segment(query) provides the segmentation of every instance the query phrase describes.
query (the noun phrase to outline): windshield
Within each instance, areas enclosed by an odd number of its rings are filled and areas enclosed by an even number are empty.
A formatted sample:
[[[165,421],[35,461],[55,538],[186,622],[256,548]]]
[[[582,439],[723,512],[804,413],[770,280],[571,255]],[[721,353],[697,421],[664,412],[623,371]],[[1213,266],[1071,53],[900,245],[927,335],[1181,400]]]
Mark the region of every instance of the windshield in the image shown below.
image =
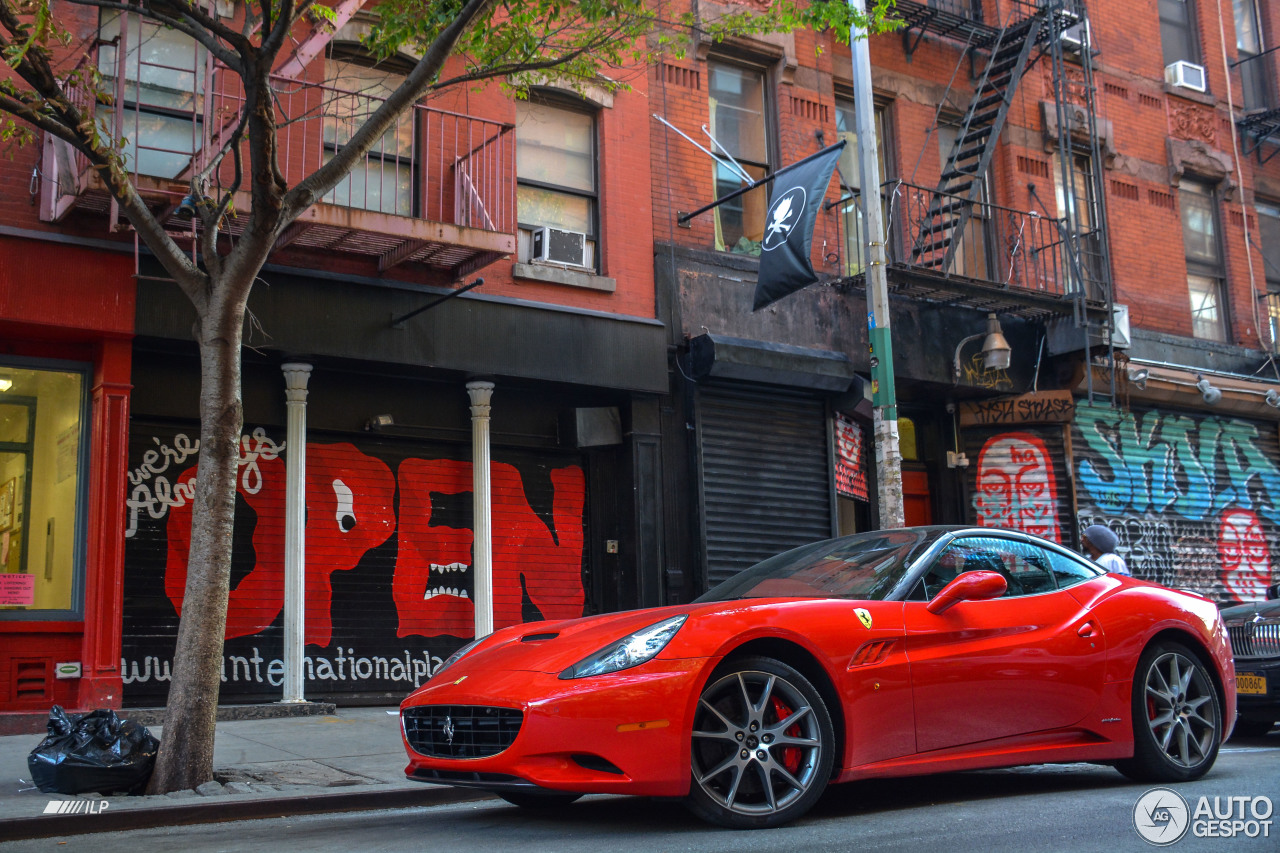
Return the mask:
[[[697,602],[709,602],[772,597],[811,597],[868,600],[884,599],[896,587],[918,555],[922,554],[943,531],[936,529],[900,529],[876,531],[811,544],[771,557],[714,587],[699,598]]]

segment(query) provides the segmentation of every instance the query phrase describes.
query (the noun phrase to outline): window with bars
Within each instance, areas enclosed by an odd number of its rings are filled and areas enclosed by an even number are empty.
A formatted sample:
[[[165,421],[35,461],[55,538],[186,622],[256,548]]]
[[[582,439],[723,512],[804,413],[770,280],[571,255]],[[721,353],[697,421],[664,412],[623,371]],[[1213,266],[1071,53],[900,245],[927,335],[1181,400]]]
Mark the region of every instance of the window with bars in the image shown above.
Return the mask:
[[[323,198],[326,203],[407,217],[414,215],[414,186],[415,110],[408,110],[397,119],[393,125],[337,185]],[[326,162],[336,154],[403,81],[403,75],[343,58],[329,57],[325,62],[325,98],[323,136]]]
[[[1269,339],[1274,351],[1280,352],[1280,202],[1258,201],[1256,205],[1256,211],[1258,215],[1258,245],[1262,254],[1265,270],[1266,293],[1265,297],[1267,318],[1270,334]]]
[[[843,231],[843,258],[841,274],[845,276],[859,275],[865,267],[865,225],[863,220],[861,190],[861,167],[855,125],[854,105],[851,99],[837,99],[836,107],[837,139],[847,141],[838,163],[839,176],[841,181],[842,197],[840,214]],[[875,105],[875,129],[881,184],[891,180],[891,167],[887,152],[885,107]],[[881,198],[882,220],[887,236],[890,226],[887,200]]]

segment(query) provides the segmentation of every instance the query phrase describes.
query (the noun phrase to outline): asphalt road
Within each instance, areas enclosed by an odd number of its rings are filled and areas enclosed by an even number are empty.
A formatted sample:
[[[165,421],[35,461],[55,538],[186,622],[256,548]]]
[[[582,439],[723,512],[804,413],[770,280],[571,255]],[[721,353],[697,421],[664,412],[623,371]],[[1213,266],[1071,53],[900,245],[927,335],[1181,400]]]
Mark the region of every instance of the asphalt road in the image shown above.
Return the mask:
[[[831,788],[812,813],[792,825],[774,830],[733,832],[703,824],[676,802],[614,797],[590,797],[564,809],[529,812],[494,799],[448,806],[153,829],[1,844],[2,851],[91,850],[95,853],[134,853],[157,850],[203,853],[207,851],[427,851],[434,853],[522,853],[532,851],[631,853],[635,851],[729,851],[733,853],[797,851],[891,850],[979,853],[1042,851],[1146,851],[1157,849],[1140,837],[1133,825],[1135,804],[1151,786],[1132,784],[1110,768],[1078,765],[1044,766],[848,784]],[[1255,823],[1256,837],[1196,837],[1194,819],[1186,835],[1167,850],[1225,853],[1280,850],[1280,733],[1267,738],[1231,742],[1207,778],[1176,787],[1194,812],[1202,796],[1226,809],[1229,797],[1269,797],[1269,836]]]

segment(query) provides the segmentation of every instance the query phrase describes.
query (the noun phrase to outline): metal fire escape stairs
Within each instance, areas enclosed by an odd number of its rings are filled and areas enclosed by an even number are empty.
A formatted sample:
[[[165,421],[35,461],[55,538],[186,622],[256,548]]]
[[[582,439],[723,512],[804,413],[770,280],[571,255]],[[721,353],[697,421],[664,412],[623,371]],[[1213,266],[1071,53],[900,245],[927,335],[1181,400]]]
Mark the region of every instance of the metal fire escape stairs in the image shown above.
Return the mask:
[[[981,196],[982,185],[1019,83],[1030,67],[1045,59],[1049,64],[1057,131],[1057,185],[1045,188],[1059,197],[1060,213],[1053,207],[1054,197],[1030,187],[1044,214],[1058,222],[1059,244],[1067,279],[1064,290],[1071,303],[1071,316],[1050,324],[1048,338],[1059,340],[1059,352],[1105,349],[1107,361],[1113,365],[1117,338],[1103,187],[1104,164],[1096,108],[1096,89],[1093,76],[1094,53],[1084,0],[1045,0],[1014,2],[1010,22],[999,30],[972,19],[956,24],[956,14],[944,15],[923,4],[903,0],[898,4],[910,28],[931,29],[944,38],[967,38],[969,48],[990,46],[988,59],[923,217],[917,224],[909,263],[947,276]],[[1090,398],[1094,396],[1092,370],[1085,370]],[[1077,199],[1075,189],[1083,186],[1085,198]],[[1115,397],[1115,374],[1113,370],[1110,396]]]
[[[931,198],[911,251],[911,260],[914,265],[945,272],[949,269],[981,194],[981,183],[990,165],[1018,84],[1032,59],[1046,16],[1042,13],[1017,22],[999,31],[971,102],[962,119],[955,141],[943,167],[939,183]]]

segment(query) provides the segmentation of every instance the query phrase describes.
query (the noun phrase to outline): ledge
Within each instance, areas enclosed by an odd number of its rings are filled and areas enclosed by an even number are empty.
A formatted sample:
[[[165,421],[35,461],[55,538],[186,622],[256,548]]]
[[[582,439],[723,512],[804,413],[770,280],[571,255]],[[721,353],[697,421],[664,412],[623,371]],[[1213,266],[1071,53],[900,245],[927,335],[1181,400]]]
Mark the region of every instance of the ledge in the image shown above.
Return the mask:
[[[559,267],[520,263],[515,263],[512,269],[513,276],[517,278],[612,293],[616,291],[616,279],[600,276]]]

